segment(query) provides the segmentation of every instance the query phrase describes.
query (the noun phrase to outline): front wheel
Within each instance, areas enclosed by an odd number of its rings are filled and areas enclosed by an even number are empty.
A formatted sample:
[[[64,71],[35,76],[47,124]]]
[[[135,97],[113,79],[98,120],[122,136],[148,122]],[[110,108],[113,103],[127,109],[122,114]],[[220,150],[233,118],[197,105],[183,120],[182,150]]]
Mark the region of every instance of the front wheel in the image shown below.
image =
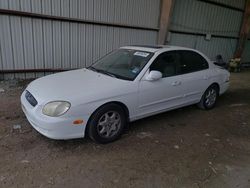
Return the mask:
[[[217,85],[211,85],[205,92],[202,97],[199,103],[198,102],[198,107],[202,109],[208,110],[214,108],[216,104],[217,99],[219,94],[219,90]]]
[[[121,135],[124,129],[126,122],[126,117],[124,111],[119,105],[113,104],[109,104],[102,107],[95,112],[91,118],[89,123],[88,124],[88,134],[92,140],[99,143],[103,143],[103,144],[111,142],[118,139]]]

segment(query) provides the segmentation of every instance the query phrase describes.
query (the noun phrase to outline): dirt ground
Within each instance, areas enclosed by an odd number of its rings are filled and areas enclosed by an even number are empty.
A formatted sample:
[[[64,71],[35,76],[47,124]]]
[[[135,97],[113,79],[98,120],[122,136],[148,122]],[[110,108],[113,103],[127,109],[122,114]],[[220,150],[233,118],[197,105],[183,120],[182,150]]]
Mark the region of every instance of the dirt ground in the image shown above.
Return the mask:
[[[187,107],[155,116],[131,123],[129,130],[125,132],[121,139],[113,143],[105,145],[98,145],[87,139],[81,139],[66,141],[54,141],[44,137],[31,128],[21,111],[19,97],[25,86],[26,82],[6,81],[0,83],[0,96],[0,187],[100,187],[195,187],[206,187],[221,188],[238,187],[242,188],[250,187],[250,71],[245,71],[241,73],[232,73],[231,78],[231,86],[228,92],[220,97],[216,108],[210,111],[203,111],[194,106]]]

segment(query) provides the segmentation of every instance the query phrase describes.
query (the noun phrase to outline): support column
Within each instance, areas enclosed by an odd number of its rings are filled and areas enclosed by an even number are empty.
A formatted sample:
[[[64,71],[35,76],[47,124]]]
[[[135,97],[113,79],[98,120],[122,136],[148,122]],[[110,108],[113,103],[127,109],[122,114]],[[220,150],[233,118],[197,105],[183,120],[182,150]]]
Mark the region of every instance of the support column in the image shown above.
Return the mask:
[[[239,58],[241,57],[245,47],[246,41],[247,43],[248,36],[250,29],[250,0],[245,0],[247,1],[246,4],[245,8],[244,15],[241,27],[240,34],[238,42],[236,52],[235,50],[234,58]]]
[[[159,45],[163,45],[165,42],[166,36],[168,31],[169,21],[170,23],[170,18],[172,10],[174,0],[162,0],[161,3],[161,13],[159,23],[160,27],[158,35],[158,43]]]

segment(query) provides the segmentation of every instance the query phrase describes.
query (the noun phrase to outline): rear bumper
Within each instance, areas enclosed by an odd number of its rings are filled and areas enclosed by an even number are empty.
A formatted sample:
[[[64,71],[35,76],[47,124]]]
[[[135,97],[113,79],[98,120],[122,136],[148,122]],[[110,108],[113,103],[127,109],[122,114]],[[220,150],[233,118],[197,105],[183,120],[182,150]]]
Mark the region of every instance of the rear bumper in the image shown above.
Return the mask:
[[[42,114],[42,107],[38,105],[34,107],[29,104],[24,95],[25,91],[21,96],[21,103],[22,109],[29,122],[36,131],[45,136],[52,139],[61,140],[71,139],[78,138],[83,138],[84,136],[85,129],[86,125],[85,123],[78,125],[74,125],[73,122],[76,118],[74,117],[70,118],[68,117],[49,117]]]

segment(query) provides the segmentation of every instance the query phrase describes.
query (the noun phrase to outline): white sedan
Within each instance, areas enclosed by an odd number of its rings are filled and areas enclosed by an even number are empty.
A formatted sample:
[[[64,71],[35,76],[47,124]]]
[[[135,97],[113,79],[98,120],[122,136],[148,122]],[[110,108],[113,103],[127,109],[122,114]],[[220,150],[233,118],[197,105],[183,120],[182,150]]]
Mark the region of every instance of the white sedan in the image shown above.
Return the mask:
[[[80,138],[87,135],[95,141],[101,143],[107,143],[118,139],[121,135],[127,123],[133,121],[156,114],[189,105],[196,104],[203,109],[210,109],[215,106],[217,98],[227,90],[229,86],[229,77],[230,75],[228,71],[215,65],[203,54],[198,51],[188,48],[169,46],[127,46],[118,49],[107,55],[95,63],[91,67],[51,75],[40,78],[30,83],[21,96],[21,100],[22,108],[30,124],[39,132],[45,136],[54,139],[67,139]]]

